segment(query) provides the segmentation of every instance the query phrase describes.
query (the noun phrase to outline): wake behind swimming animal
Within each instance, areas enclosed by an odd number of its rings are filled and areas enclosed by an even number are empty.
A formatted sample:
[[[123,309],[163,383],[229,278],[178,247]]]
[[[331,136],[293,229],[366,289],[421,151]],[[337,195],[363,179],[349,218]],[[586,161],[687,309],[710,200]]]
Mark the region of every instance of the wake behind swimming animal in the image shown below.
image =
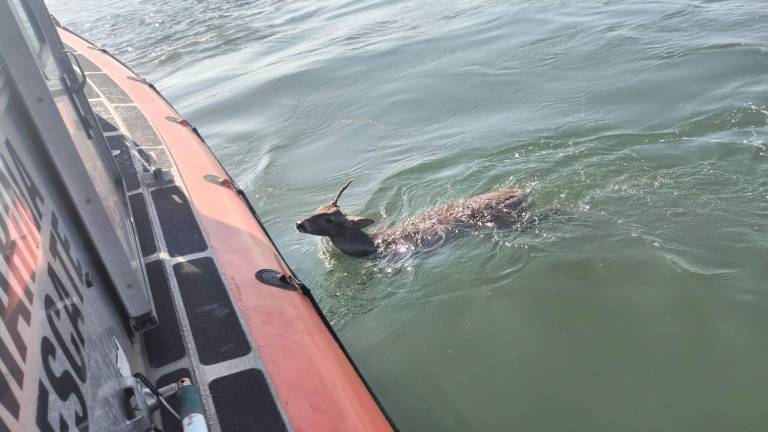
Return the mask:
[[[513,229],[522,230],[540,221],[544,215],[532,215],[530,208],[532,203],[529,195],[516,188],[486,193],[435,208],[410,219],[401,224],[367,233],[363,229],[375,223],[372,219],[344,214],[338,205],[339,198],[352,182],[344,185],[331,202],[318,208],[312,215],[301,221],[296,222],[296,229],[300,232],[318,236],[327,236],[337,248],[346,254],[358,257],[368,257],[429,249],[466,234],[497,229]]]

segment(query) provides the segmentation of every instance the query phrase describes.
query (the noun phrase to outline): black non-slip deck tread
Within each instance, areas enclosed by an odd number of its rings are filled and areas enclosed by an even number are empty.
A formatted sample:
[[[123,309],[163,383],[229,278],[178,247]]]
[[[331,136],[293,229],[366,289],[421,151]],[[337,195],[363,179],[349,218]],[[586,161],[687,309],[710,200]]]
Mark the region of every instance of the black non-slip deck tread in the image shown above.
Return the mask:
[[[207,250],[207,245],[186,196],[178,186],[169,186],[151,191],[152,200],[159,219],[162,232],[168,252],[171,257],[178,257]]]
[[[98,114],[95,114],[99,125],[104,133],[113,132],[117,132],[119,129],[115,122],[113,118],[109,117],[105,117]]]
[[[210,365],[244,356],[250,352],[251,348],[217,267],[212,258],[205,257],[175,264],[173,268],[198,354],[199,360],[203,365]]]
[[[209,387],[222,432],[275,432],[288,431],[262,371],[255,369],[248,369],[210,381]]]
[[[116,104],[126,104],[133,103],[132,99],[114,82],[110,76],[105,73],[88,73],[87,78],[88,82],[92,83],[104,96],[109,102]]]
[[[136,144],[142,147],[162,147],[163,143],[149,122],[140,109],[135,106],[116,106],[115,109],[125,125]]]
[[[151,172],[156,168],[161,168],[168,170],[172,168],[172,164],[170,156],[166,150],[162,148],[138,148],[137,153],[143,161],[142,170],[146,172]]]
[[[106,104],[103,100],[96,100],[89,102],[95,114],[96,114],[114,121],[114,119]]]
[[[130,148],[128,143],[123,135],[106,136],[108,144],[122,176],[126,191],[130,192],[139,188],[140,184],[135,166],[130,152]]]
[[[139,240],[140,245],[143,257],[146,257],[157,252],[157,245],[151,223],[145,198],[143,193],[137,193],[129,196],[129,201],[131,210]]]
[[[87,82],[85,87],[84,88],[84,92],[86,96],[87,99],[92,100],[100,99],[102,97],[101,96],[97,91],[92,83],[88,82]]]
[[[103,72],[103,70],[96,65],[87,57],[81,53],[77,53],[76,56],[84,72],[88,73],[93,72]]]
[[[99,99],[90,101],[91,107],[96,115],[103,132],[115,132],[119,130],[117,123],[115,119],[112,114],[107,107],[106,103]]]
[[[159,323],[157,326],[144,332],[144,340],[148,359],[151,366],[157,368],[170,364],[184,357],[186,353],[177,316],[164,266],[161,260],[146,263],[146,270]]]

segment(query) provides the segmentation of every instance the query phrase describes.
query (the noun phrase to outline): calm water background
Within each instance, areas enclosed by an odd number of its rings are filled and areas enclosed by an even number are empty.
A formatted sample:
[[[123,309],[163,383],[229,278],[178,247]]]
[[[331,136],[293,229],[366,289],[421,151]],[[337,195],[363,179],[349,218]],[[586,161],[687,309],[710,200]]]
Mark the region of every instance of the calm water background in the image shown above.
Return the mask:
[[[332,322],[403,431],[764,431],[768,425],[768,8],[764,1],[338,1],[49,0],[52,11],[67,25],[111,50],[156,84],[201,131],[231,174],[249,194],[278,244],[301,277],[313,287]],[[374,265],[343,256],[316,238],[296,233],[292,222],[329,200],[346,178],[356,180],[341,202],[346,210],[392,225],[440,203],[512,185],[534,191],[538,207],[560,206],[565,214],[525,233],[491,233],[457,241],[432,254],[393,265]]]

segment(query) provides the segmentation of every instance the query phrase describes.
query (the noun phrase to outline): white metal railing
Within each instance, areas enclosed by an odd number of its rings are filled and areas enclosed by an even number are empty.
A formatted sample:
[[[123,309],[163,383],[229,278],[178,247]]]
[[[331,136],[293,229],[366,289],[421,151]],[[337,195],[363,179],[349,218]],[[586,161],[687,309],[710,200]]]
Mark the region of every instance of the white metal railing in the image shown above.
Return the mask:
[[[141,331],[157,323],[135,229],[130,215],[126,194],[119,171],[82,89],[82,82],[87,76],[78,72],[66,52],[43,0],[0,0],[0,58],[6,67],[6,71],[24,103],[26,109],[38,132],[42,149],[46,153],[56,170],[49,175],[57,177],[67,191],[86,231],[98,254],[135,331]]]

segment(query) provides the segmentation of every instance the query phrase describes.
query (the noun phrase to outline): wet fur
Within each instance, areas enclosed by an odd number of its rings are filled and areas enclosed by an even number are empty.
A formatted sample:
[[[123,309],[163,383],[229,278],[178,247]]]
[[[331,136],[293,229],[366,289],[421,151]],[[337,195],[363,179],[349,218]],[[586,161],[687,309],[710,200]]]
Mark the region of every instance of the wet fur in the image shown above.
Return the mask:
[[[348,182],[329,204],[318,208],[313,215],[297,223],[296,227],[300,232],[321,236],[327,236],[339,250],[349,255],[360,257],[369,257],[394,253],[407,253],[413,251],[432,248],[450,240],[469,233],[498,229],[524,229],[541,218],[530,215],[531,202],[529,196],[518,189],[509,189],[479,195],[435,208],[408,220],[401,224],[367,233],[362,229],[374,223],[371,219],[345,215],[338,206],[338,199],[349,184]]]
[[[379,251],[408,252],[409,249],[414,250],[430,248],[469,233],[497,229],[508,229],[522,226],[530,216],[529,208],[530,199],[518,189],[511,189],[502,191],[487,193],[432,209],[401,224],[373,232],[371,236]]]

